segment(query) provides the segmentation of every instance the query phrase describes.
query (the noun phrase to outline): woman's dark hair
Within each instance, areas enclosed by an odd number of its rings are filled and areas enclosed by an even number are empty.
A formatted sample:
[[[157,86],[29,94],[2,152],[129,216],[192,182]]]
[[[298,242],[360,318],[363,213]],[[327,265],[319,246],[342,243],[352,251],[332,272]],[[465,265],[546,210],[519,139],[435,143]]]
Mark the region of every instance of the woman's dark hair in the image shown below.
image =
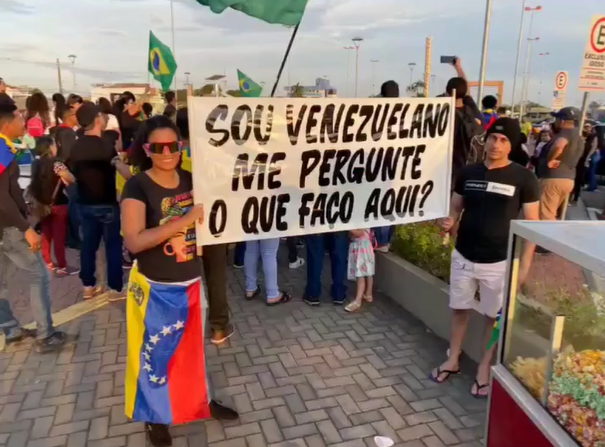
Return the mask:
[[[71,106],[77,103],[81,104],[85,102],[84,101],[83,99],[80,95],[74,94],[73,93],[69,95],[67,99],[67,104]]]
[[[38,114],[42,121],[44,125],[44,127],[48,127],[50,124],[50,118],[49,107],[47,99],[45,95],[40,92],[36,92],[31,95],[26,102],[27,106],[27,110],[25,116],[26,122],[30,119],[34,117]]]
[[[57,185],[56,182],[58,181],[54,172],[54,166],[55,158],[52,152],[51,148],[54,144],[54,140],[50,137],[44,136],[37,139],[35,150],[36,158],[32,165],[32,169],[31,182],[28,188],[31,195],[40,203],[49,205],[52,201],[52,196]]]
[[[144,144],[148,143],[150,135],[157,130],[164,129],[170,129],[174,131],[179,139],[180,137],[179,130],[174,122],[168,117],[161,115],[157,115],[147,120],[143,123],[135,137],[131,147],[128,152],[128,157],[131,165],[137,167],[142,171],[146,171],[152,167],[151,159],[147,156],[143,147]]]
[[[151,115],[153,111],[153,107],[150,103],[146,102],[144,103],[143,103],[141,107],[143,112],[146,116],[151,117]]]
[[[124,91],[121,96],[121,98],[126,100],[125,102],[131,101],[136,102],[136,98],[134,94],[132,92],[128,91]]]
[[[182,139],[189,140],[189,130],[188,111],[188,107],[183,107],[177,111],[176,116],[176,124],[179,130]]]
[[[114,109],[111,103],[107,98],[103,97],[102,97],[98,99],[98,104],[101,109],[102,112],[106,114],[114,114]]]
[[[527,144],[528,140],[527,134],[521,133],[520,140],[520,144]]]
[[[66,104],[66,100],[64,96],[60,93],[55,93],[52,97],[52,101],[54,102],[55,106],[54,113],[56,126],[57,124],[58,126],[61,121],[61,112],[65,106]]]

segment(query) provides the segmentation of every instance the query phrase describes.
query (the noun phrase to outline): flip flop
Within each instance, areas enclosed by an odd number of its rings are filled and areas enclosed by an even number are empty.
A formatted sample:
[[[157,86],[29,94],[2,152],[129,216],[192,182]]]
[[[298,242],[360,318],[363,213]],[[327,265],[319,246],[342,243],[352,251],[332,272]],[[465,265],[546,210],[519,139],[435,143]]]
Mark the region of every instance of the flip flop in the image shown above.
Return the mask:
[[[282,292],[282,294],[279,300],[274,302],[266,302],[266,305],[270,307],[286,303],[290,301],[291,301],[292,297],[289,293],[285,292]]]
[[[461,370],[460,369],[456,370],[443,370],[442,371],[440,367],[437,367],[437,376],[433,375],[433,372],[429,373],[428,378],[433,382],[438,384],[442,384],[447,381],[450,377],[452,375],[456,375],[460,374]],[[440,381],[438,380],[439,378],[442,374],[447,374],[444,379]]]
[[[489,382],[482,385],[475,379],[474,384],[477,388],[477,392],[473,394],[472,387],[470,393],[474,398],[479,400],[483,400],[487,399],[489,395],[485,395],[479,394],[480,390],[489,387]]]
[[[251,296],[248,296],[248,294],[246,292],[244,296],[246,300],[250,301],[254,299],[261,294],[262,290],[260,286],[257,286],[257,288]]]

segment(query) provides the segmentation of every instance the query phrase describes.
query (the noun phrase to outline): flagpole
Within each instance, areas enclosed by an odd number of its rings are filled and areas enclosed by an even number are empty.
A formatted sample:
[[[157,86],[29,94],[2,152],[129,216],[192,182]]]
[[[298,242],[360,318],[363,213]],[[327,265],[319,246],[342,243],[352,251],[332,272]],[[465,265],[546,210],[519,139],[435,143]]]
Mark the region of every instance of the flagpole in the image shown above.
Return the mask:
[[[276,91],[283,71],[286,63],[288,59],[291,49],[299,28],[300,21],[295,27],[288,45],[278,73],[276,81],[274,85],[271,93],[271,97],[274,97]]]
[[[172,45],[172,50],[173,56],[176,62],[175,40],[174,16],[173,7],[173,0],[170,0],[171,23]],[[177,93],[177,81],[176,72],[175,70],[174,81],[174,86],[175,96]]]

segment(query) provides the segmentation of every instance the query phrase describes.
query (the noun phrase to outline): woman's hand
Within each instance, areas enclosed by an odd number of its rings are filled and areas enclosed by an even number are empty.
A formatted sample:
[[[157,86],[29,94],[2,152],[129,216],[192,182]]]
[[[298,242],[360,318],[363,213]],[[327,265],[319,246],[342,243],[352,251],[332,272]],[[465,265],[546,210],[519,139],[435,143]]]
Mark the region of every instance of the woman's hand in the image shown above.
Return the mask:
[[[191,222],[196,222],[196,220],[199,224],[203,224],[204,220],[204,208],[203,204],[196,204],[191,208],[187,214],[187,218],[188,217],[193,221]]]

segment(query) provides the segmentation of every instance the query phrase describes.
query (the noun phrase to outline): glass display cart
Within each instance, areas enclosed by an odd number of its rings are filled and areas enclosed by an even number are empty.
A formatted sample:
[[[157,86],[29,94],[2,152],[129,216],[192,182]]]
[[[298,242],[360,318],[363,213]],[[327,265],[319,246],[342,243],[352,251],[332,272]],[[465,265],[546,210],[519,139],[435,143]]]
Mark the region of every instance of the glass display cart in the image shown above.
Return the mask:
[[[500,320],[500,339],[497,362],[492,369],[486,440],[487,447],[541,447],[560,446],[605,447],[605,222],[558,222],[514,221],[511,226],[505,302]],[[527,258],[532,260],[529,270],[523,268],[526,248],[536,244],[536,254]]]

